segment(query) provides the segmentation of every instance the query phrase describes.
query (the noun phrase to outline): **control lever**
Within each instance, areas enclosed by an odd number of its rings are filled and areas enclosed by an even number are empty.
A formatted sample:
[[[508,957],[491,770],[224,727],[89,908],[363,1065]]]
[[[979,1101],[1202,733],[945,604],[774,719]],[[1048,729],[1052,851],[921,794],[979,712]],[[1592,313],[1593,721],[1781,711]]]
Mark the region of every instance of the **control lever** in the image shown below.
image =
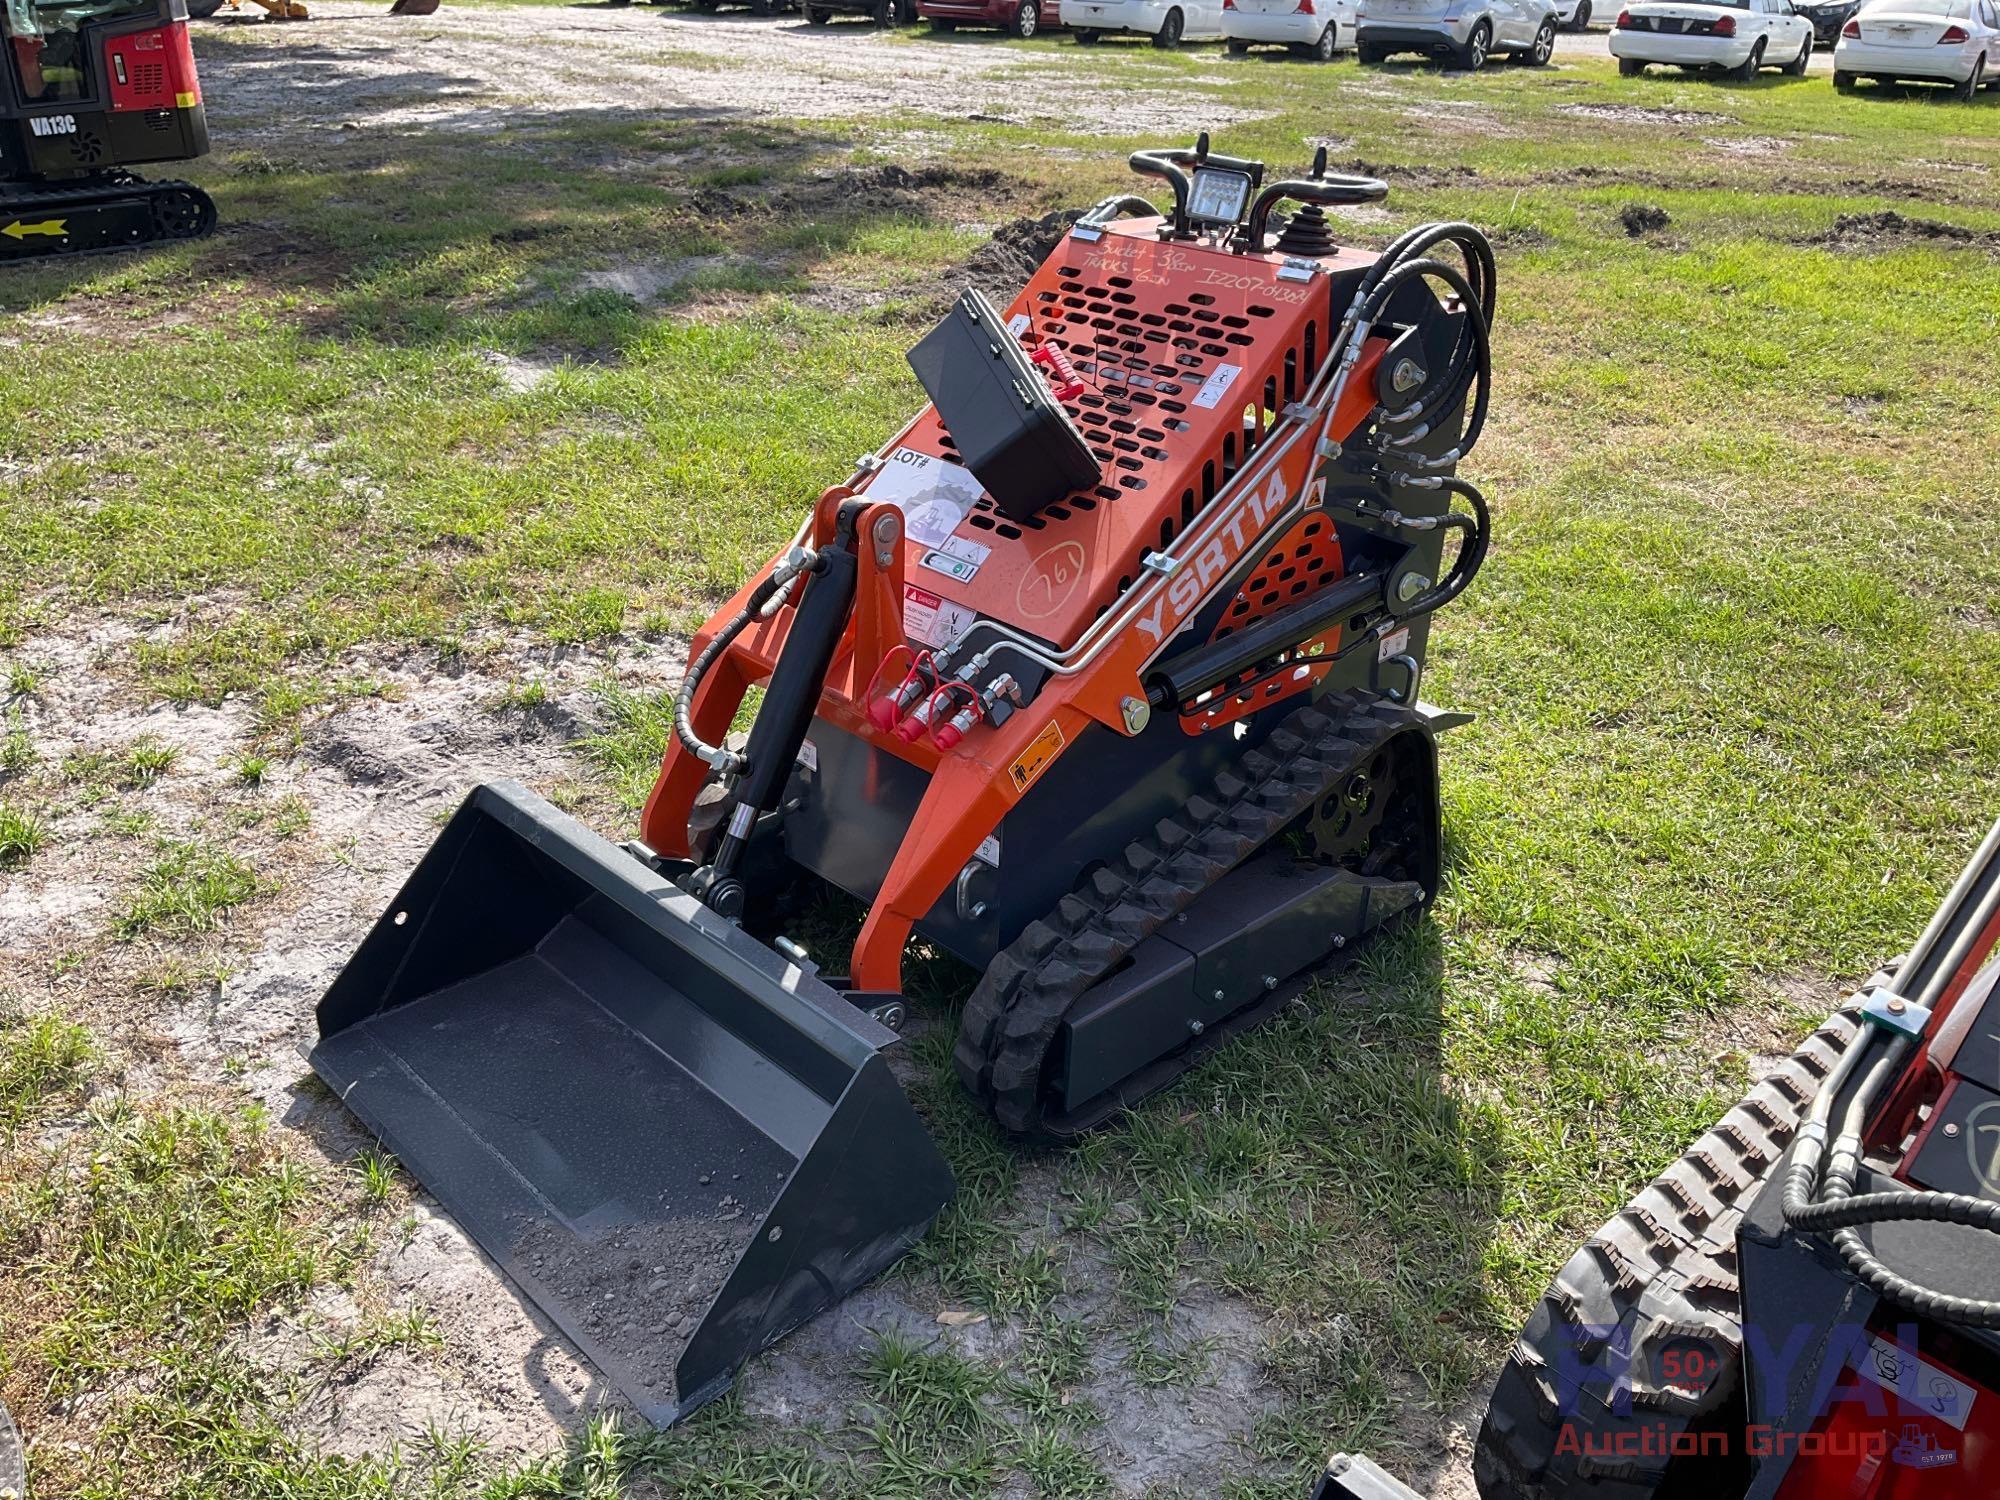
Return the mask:
[[[1242,253],[1261,254],[1270,212],[1279,202],[1289,199],[1315,207],[1359,204],[1382,201],[1388,195],[1388,185],[1380,179],[1344,173],[1328,173],[1328,151],[1323,145],[1317,149],[1309,175],[1305,178],[1280,180],[1263,189],[1257,197],[1235,247]]]

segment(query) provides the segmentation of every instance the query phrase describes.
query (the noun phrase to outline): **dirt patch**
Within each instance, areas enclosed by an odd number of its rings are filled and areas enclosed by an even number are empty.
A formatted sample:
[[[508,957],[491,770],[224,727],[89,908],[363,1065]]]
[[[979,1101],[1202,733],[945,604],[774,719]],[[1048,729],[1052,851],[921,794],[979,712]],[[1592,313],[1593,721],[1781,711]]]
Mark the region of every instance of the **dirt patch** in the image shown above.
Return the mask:
[[[1460,165],[1399,164],[1371,162],[1360,157],[1332,164],[1332,170],[1380,179],[1388,182],[1423,188],[1466,185],[1479,182],[1482,176],[1476,167]]]
[[[968,280],[990,295],[1003,294],[1010,300],[1058,246],[1085,210],[1067,208],[1036,218],[1023,216],[996,227],[991,239],[963,263],[946,274],[947,280],[959,283]]]
[[[1730,116],[1712,112],[1627,105],[1595,104],[1559,105],[1558,112],[1576,117],[1627,124],[1695,126],[1729,121]]]
[[[1616,220],[1627,236],[1638,237],[1666,228],[1672,222],[1666,211],[1656,205],[1641,203],[1630,203],[1620,209]]]
[[[1789,140],[1772,136],[1753,136],[1734,137],[1702,137],[1702,144],[1726,155],[1759,158],[1768,158],[1791,151],[1793,143]]]
[[[1827,233],[1806,238],[1801,243],[1862,252],[1881,252],[1918,245],[1962,246],[2000,252],[2000,231],[1975,230],[1934,220],[1906,216],[1892,210],[1869,213],[1840,215]]]

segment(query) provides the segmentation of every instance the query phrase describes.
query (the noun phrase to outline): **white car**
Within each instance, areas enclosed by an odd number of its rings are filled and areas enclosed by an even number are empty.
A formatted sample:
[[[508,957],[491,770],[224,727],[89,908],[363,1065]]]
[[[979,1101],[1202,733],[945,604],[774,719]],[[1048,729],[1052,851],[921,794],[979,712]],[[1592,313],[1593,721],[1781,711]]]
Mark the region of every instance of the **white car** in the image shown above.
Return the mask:
[[[1362,63],[1377,63],[1394,53],[1417,52],[1477,72],[1495,52],[1506,52],[1537,66],[1547,64],[1553,52],[1559,19],[1554,0],[1357,0],[1356,51]]]
[[[1337,51],[1354,46],[1356,0],[1222,0],[1222,25],[1230,53],[1240,55],[1256,44],[1284,45],[1295,54],[1329,61]]]
[[[1079,43],[1091,43],[1106,32],[1133,32],[1151,36],[1156,47],[1172,49],[1182,41],[1222,38],[1222,0],[1060,0],[1061,21]]]
[[[1580,32],[1586,30],[1595,12],[1592,0],[1558,0],[1557,17],[1560,25],[1566,30]]]
[[[1718,0],[1709,4],[1651,3],[1632,4],[1620,13],[1610,37],[1610,50],[1624,76],[1638,75],[1650,64],[1722,70],[1749,81],[1764,67],[1779,67],[1787,74],[1803,76],[1814,48],[1812,23],[1793,12],[1788,0]]]
[[[1834,53],[1835,88],[1849,90],[1860,76],[1884,83],[1899,80],[1928,80],[1952,83],[1961,98],[1971,100],[1983,86],[2000,87],[2000,10],[1992,0],[1872,0],[1844,25]]]

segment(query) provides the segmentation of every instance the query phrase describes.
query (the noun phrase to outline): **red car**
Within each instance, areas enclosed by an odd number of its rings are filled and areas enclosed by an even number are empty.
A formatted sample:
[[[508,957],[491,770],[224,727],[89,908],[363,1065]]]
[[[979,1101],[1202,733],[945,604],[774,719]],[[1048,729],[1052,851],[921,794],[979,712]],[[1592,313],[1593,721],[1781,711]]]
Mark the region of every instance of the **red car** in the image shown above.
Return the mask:
[[[1031,37],[1040,31],[1061,26],[1058,0],[918,0],[917,13],[928,20],[935,31],[950,31],[961,25],[1000,27],[1024,38]]]

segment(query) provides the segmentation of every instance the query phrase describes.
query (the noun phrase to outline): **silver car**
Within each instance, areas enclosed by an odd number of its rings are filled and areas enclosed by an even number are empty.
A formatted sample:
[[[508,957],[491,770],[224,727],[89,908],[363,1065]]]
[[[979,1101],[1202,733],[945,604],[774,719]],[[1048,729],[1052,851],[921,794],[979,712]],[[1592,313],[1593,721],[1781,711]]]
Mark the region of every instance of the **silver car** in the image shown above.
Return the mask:
[[[1359,61],[1376,64],[1392,54],[1413,52],[1436,58],[1475,72],[1495,53],[1507,53],[1533,65],[1545,65],[1552,57],[1559,20],[1555,0],[1359,0],[1355,37]]]

